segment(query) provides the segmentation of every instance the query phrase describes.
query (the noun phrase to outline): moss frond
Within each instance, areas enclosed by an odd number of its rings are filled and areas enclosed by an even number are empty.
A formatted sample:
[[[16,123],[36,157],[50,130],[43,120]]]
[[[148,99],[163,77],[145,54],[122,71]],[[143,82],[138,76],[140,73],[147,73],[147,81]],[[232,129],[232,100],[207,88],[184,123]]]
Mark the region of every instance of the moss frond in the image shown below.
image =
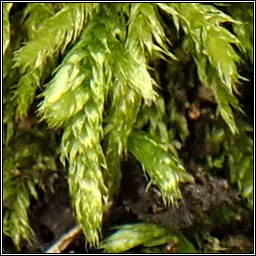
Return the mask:
[[[128,34],[127,47],[131,50],[137,49],[145,54],[148,52],[151,56],[155,50],[163,53],[172,58],[176,59],[174,55],[168,50],[166,43],[170,43],[159,20],[159,17],[157,13],[157,8],[154,4],[146,3],[137,3],[131,6],[130,15],[128,23]],[[163,8],[165,4],[156,4]],[[168,8],[173,10],[173,14],[177,13],[170,7]]]
[[[25,46],[16,51],[14,59],[15,63],[14,67],[19,67],[20,73],[23,75],[16,87],[18,92],[14,94],[18,105],[17,112],[17,117],[20,118],[24,117],[27,113],[29,107],[34,98],[35,92],[37,88],[46,78],[49,74],[49,66],[53,68],[59,53],[63,54],[68,45],[73,43],[79,37],[81,32],[88,17],[93,15],[93,13],[99,4],[84,3],[71,3],[66,5],[58,12],[49,18],[46,18],[48,16],[42,16],[45,20],[40,25],[37,32],[31,34],[30,27],[34,25],[34,24],[28,26],[29,31],[28,31],[33,39],[27,42]],[[28,20],[33,23],[32,17]],[[35,9],[29,10],[31,12],[36,11]],[[23,83],[25,79],[27,83]]]
[[[91,245],[98,245],[98,233],[101,229],[101,225],[103,212],[103,200],[106,204],[107,198],[107,190],[104,184],[103,178],[103,174],[106,169],[105,157],[104,156],[100,144],[100,129],[101,124],[100,119],[101,112],[99,112],[98,104],[92,98],[87,104],[84,110],[81,111],[73,118],[65,129],[62,140],[62,158],[66,156],[69,161],[69,183],[72,200],[77,216],[78,221],[82,224],[87,241]],[[99,123],[89,124],[89,119],[93,115],[94,119],[97,118]]]
[[[13,3],[3,3],[3,55],[5,55],[5,53],[10,41],[10,28],[9,13],[13,5]]]
[[[74,42],[78,38],[89,15],[92,15],[93,9],[98,6],[94,4],[81,4],[73,3],[66,5],[58,12],[54,15],[44,21],[41,25],[37,32],[34,36],[34,39],[26,43],[24,47],[23,47],[15,53],[15,66],[19,67],[22,74],[23,74],[28,70],[34,70],[47,63],[47,58],[51,59],[55,54],[59,52],[64,53],[64,51],[68,45],[68,44]]]
[[[107,140],[105,153],[110,176],[108,180],[110,190],[113,194],[118,191],[119,186],[121,178],[120,161],[120,157],[127,154],[127,141],[128,137],[132,130],[137,118],[138,112],[140,108],[141,104],[141,96],[128,86],[127,82],[123,79],[119,78],[115,85],[110,112],[109,116],[106,119],[107,124],[104,129],[104,132]]]
[[[169,42],[165,34],[161,24],[158,18],[155,6],[151,4],[147,3],[138,3],[131,6],[130,11],[130,15],[128,23],[128,32],[125,47],[134,59],[129,62],[134,62],[134,66],[137,65],[137,72],[128,72],[128,79],[133,79],[129,81],[133,86],[145,99],[154,100],[154,95],[155,93],[152,89],[153,84],[156,84],[150,76],[148,70],[147,55],[152,55],[156,52],[162,52],[168,56],[176,59],[174,55],[169,52],[166,42]],[[156,43],[153,43],[155,39]]]
[[[240,110],[238,102],[233,94],[233,90],[236,90],[236,85],[240,76],[237,69],[237,64],[241,59],[232,46],[233,44],[240,48],[240,42],[237,37],[230,32],[225,28],[221,26],[224,22],[234,23],[238,22],[211,5],[204,5],[196,3],[191,5],[185,4],[169,4],[174,7],[182,18],[180,21],[184,31],[192,39],[194,46],[194,53],[193,53],[198,69],[198,75],[204,86],[210,86],[215,93],[221,116],[226,122],[233,133],[238,132],[230,105],[236,109]]]
[[[11,189],[16,192],[15,193],[16,197],[13,202],[12,206],[11,211],[7,211],[4,216],[3,225],[3,229],[4,233],[12,238],[14,243],[16,247],[20,250],[20,245],[21,239],[24,239],[30,242],[34,235],[34,233],[32,229],[29,224],[28,211],[30,204],[30,194],[26,186],[22,183],[18,187]]]
[[[13,168],[9,170],[5,164],[4,168],[3,179],[3,184],[4,188],[3,193],[3,199],[5,203],[9,206],[9,209],[5,212],[4,216],[3,225],[3,230],[6,235],[12,238],[15,245],[18,250],[20,250],[20,243],[23,238],[29,242],[34,238],[34,233],[31,227],[30,228],[28,213],[31,199],[31,195],[37,199],[37,194],[35,186],[35,182],[32,180],[27,181],[23,179],[19,170]]]
[[[120,230],[116,232],[104,241],[104,242],[101,246],[101,247],[105,252],[110,253],[117,253],[124,252],[134,247],[142,244],[151,242],[153,240],[163,236],[166,234],[166,229],[158,226],[159,225],[154,224],[138,223],[139,224],[134,224],[126,225],[116,228],[120,228]],[[171,238],[175,239],[176,241],[176,237],[172,236]]]
[[[75,115],[83,109],[84,105],[89,99],[90,95],[90,91],[89,87],[84,84],[89,77],[91,71],[85,68],[84,66],[82,74],[80,68],[83,62],[86,57],[86,53],[81,50],[87,43],[86,39],[82,39],[69,53],[64,59],[62,63],[59,67],[53,79],[49,83],[45,85],[45,89],[41,95],[44,99],[40,105],[39,112],[41,114],[43,114],[42,120],[47,120],[48,124],[50,128],[61,127],[65,126],[65,122]]]
[[[178,247],[185,247],[187,252],[192,253],[196,251],[192,244],[181,234],[177,232],[155,224],[147,223],[137,223],[135,224],[129,224],[117,227],[118,231],[117,231],[107,238],[102,242],[101,247],[106,253],[121,253],[126,252],[133,248],[137,246],[142,246],[149,250],[168,243],[174,243],[178,246],[177,251],[182,253],[182,248]],[[158,252],[163,253],[168,252],[164,250],[163,246]]]
[[[179,159],[177,155],[169,152],[159,145],[159,143],[149,136],[144,132],[137,131],[133,131],[128,141],[128,149],[137,159],[142,165],[144,170],[148,173],[153,182],[158,186],[162,193],[164,202],[168,205],[169,203],[175,204],[178,199],[182,198],[182,196],[179,187],[179,182],[195,182],[192,176],[186,172]]]
[[[47,85],[47,89],[43,92],[44,100],[40,106],[39,111],[48,123],[50,127],[64,127],[64,131],[62,139],[62,162],[67,158],[69,162],[69,183],[73,204],[75,208],[78,220],[83,226],[84,231],[87,241],[91,245],[97,245],[99,241],[98,236],[101,226],[103,211],[103,200],[106,204],[108,197],[108,193],[103,180],[103,175],[107,167],[104,155],[100,144],[103,134],[103,112],[105,97],[107,94],[107,89],[104,69],[109,58],[109,51],[107,37],[113,37],[113,35],[107,33],[104,17],[99,15],[88,25],[80,40],[64,59],[63,63],[59,66],[56,74],[52,81]]]
[[[20,250],[20,243],[22,239],[27,240],[29,243],[34,237],[34,233],[30,225],[29,216],[29,209],[32,197],[37,200],[38,196],[37,192],[38,188],[44,189],[44,184],[39,180],[43,180],[40,175],[50,169],[52,170],[56,170],[55,157],[50,151],[50,141],[48,140],[46,145],[46,140],[47,132],[35,135],[34,135],[32,131],[25,133],[20,133],[15,130],[15,134],[7,145],[5,145],[3,152],[3,156],[5,160],[3,164],[3,202],[7,205],[7,209],[4,215],[4,220],[3,225],[5,234],[11,237],[16,247]]]

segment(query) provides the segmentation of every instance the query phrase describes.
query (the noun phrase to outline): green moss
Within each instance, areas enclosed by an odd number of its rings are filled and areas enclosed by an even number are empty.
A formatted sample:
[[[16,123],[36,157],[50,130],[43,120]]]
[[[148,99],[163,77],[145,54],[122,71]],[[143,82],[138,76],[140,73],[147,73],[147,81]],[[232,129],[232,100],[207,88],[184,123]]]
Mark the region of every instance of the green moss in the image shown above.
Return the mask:
[[[37,198],[37,189],[41,186],[40,177],[45,169],[56,169],[56,159],[60,154],[63,165],[67,165],[70,191],[78,222],[82,225],[88,244],[98,246],[105,208],[118,196],[121,177],[121,163],[129,151],[135,156],[151,179],[149,183],[157,184],[166,203],[175,204],[182,196],[179,185],[186,182],[194,182],[194,177],[186,171],[179,149],[185,146],[191,134],[187,112],[192,103],[193,94],[200,86],[210,91],[216,108],[209,123],[208,143],[215,148],[207,153],[209,169],[215,168],[221,171],[228,165],[231,182],[236,184],[251,208],[253,203],[252,144],[248,129],[241,124],[245,119],[238,95],[243,84],[239,70],[253,73],[249,66],[243,65],[248,57],[252,62],[252,5],[245,3],[224,6],[196,3],[74,3],[59,4],[43,3],[29,3],[20,8],[20,3],[3,4],[3,118],[4,156],[3,171],[4,199],[12,204],[4,218],[5,233],[19,246],[21,239],[29,240],[33,233],[29,225],[28,213],[31,197]],[[160,70],[166,61],[171,68],[169,77]],[[40,120],[29,119],[35,112]],[[227,25],[233,25],[233,33]],[[55,136],[61,136],[61,144]],[[182,98],[185,91],[189,96]],[[240,7],[247,15],[241,14]],[[170,27],[167,20],[173,23]]]

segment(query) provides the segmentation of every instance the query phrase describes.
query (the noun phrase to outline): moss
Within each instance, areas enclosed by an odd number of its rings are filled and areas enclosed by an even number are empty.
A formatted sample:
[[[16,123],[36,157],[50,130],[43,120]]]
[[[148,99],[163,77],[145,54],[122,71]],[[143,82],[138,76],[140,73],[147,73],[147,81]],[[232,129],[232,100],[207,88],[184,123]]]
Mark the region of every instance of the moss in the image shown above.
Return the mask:
[[[221,5],[196,3],[89,3],[34,3],[28,4],[14,3],[3,5],[3,80],[3,122],[4,162],[3,166],[4,200],[11,205],[4,217],[5,234],[11,237],[18,249],[22,239],[29,241],[33,232],[29,224],[28,214],[31,198],[37,198],[37,190],[44,187],[41,177],[45,169],[57,169],[59,156],[68,173],[69,190],[78,223],[82,225],[88,243],[95,247],[99,246],[103,219],[111,204],[117,200],[122,177],[121,164],[129,153],[133,154],[144,168],[144,173],[149,179],[147,189],[152,185],[159,188],[166,205],[176,205],[182,198],[181,188],[183,183],[193,182],[197,183],[202,171],[225,177],[229,176],[229,181],[240,190],[248,205],[252,208],[253,189],[251,128],[248,124],[241,101],[245,78],[241,74],[247,73],[252,77],[252,67],[246,64],[248,58],[252,61],[252,5],[246,3]],[[239,7],[249,15],[242,15]],[[186,149],[190,143],[190,151]]]

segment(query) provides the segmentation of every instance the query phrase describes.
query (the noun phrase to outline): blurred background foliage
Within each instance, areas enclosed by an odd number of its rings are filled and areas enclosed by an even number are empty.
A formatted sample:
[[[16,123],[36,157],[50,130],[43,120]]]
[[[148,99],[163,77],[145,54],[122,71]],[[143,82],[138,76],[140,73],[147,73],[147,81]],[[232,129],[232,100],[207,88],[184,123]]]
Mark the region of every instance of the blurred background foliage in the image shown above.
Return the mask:
[[[165,207],[177,205],[182,198],[179,183],[195,182],[196,175],[202,171],[225,178],[233,189],[238,189],[245,201],[245,208],[253,209],[253,36],[253,3],[25,3],[2,3],[3,25],[3,195],[4,212],[3,229],[5,235],[11,237],[16,247],[20,249],[21,240],[32,241],[34,235],[28,216],[32,198],[38,199],[38,190],[46,190],[44,177],[50,171],[57,170],[60,161],[67,170],[69,190],[78,223],[82,225],[86,240],[91,246],[103,248],[106,252],[124,252],[138,246],[141,252],[178,252],[189,253],[196,252],[194,245],[179,231],[149,223],[132,224],[120,227],[119,231],[100,243],[102,220],[109,204],[117,199],[122,176],[121,164],[131,153],[141,165],[148,180],[148,186],[155,185],[161,193]],[[206,243],[212,250],[221,251],[220,247],[210,235]],[[221,218],[232,215],[232,210],[226,210]],[[193,241],[200,245],[200,238]]]

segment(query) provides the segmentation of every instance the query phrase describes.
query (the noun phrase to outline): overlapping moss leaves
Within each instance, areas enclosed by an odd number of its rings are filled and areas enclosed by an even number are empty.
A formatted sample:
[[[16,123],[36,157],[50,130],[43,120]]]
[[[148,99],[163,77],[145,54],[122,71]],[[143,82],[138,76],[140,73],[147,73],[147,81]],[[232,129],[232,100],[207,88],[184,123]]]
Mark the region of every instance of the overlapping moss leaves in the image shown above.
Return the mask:
[[[157,62],[161,59],[171,62],[174,70],[180,61],[171,51],[172,47],[167,25],[161,15],[168,15],[174,24],[176,39],[194,61],[201,84],[213,93],[217,105],[216,118],[219,114],[224,122],[224,128],[217,121],[208,138],[213,144],[224,145],[216,154],[227,154],[232,182],[237,183],[243,195],[252,207],[252,140],[246,133],[251,129],[248,125],[243,129],[235,120],[234,113],[241,117],[242,110],[237,96],[239,83],[244,79],[237,71],[246,51],[251,62],[252,48],[252,36],[245,37],[242,30],[250,30],[235,8],[229,7],[231,16],[221,11],[213,5],[184,3],[76,3],[55,4],[47,3],[28,3],[23,11],[12,12],[13,4],[3,3],[3,9],[4,99],[4,167],[4,199],[11,203],[4,219],[5,234],[11,237],[18,248],[22,238],[29,240],[33,234],[27,215],[29,208],[31,196],[37,198],[36,188],[39,184],[37,172],[49,168],[53,169],[57,150],[48,151],[40,148],[38,154],[42,157],[35,161],[32,137],[43,141],[47,133],[44,125],[41,132],[32,129],[28,131],[28,156],[20,155],[18,147],[25,142],[15,142],[22,132],[15,127],[29,115],[29,109],[35,108],[40,121],[46,123],[50,129],[63,131],[60,147],[61,162],[68,167],[68,179],[71,197],[78,223],[82,225],[87,242],[94,247],[98,245],[104,211],[118,193],[121,179],[121,161],[130,153],[136,157],[151,180],[159,189],[166,204],[175,204],[182,197],[179,187],[180,182],[194,182],[193,176],[186,171],[172,140],[179,140],[183,147],[189,134],[184,111],[170,111],[178,108],[175,101],[165,102],[161,90],[164,86],[157,79],[157,70],[150,66],[152,62]],[[221,128],[230,138],[222,137],[217,141],[213,133]],[[111,251],[111,239],[101,247],[111,252],[119,251],[116,247]],[[17,23],[12,25],[14,17],[25,28],[21,31],[17,31]],[[225,27],[224,23],[230,23],[234,28],[235,35]],[[182,126],[182,130],[172,126],[175,122]],[[163,228],[162,234],[172,236]],[[246,141],[247,147],[242,146],[241,140]],[[36,108],[32,103],[40,101]],[[24,158],[30,163],[23,165]],[[151,238],[140,243],[149,243]],[[172,115],[167,115],[166,107]],[[237,167],[237,161],[241,166]],[[239,150],[235,149],[239,145]]]

